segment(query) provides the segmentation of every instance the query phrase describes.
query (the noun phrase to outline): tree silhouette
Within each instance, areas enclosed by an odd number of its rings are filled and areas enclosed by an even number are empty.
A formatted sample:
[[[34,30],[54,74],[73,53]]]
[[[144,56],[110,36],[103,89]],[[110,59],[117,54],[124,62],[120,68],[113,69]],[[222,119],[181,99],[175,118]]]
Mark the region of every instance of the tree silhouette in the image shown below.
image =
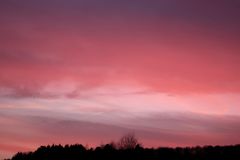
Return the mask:
[[[138,140],[135,136],[134,134],[127,134],[122,137],[121,138],[118,143],[118,148],[121,149],[135,149],[136,146],[141,144],[138,143]]]
[[[56,145],[40,146],[37,150],[33,152],[23,153],[20,152],[14,155],[11,160],[114,160],[121,160],[125,159],[138,160],[240,160],[240,145],[224,146],[217,146],[191,147],[179,148],[181,147],[173,148],[164,147],[156,148],[143,148],[139,143],[137,139],[134,134],[127,134],[122,137],[117,144],[117,146],[115,142],[108,143],[95,148],[91,148],[85,147],[81,144],[69,145],[61,146],[63,145]]]

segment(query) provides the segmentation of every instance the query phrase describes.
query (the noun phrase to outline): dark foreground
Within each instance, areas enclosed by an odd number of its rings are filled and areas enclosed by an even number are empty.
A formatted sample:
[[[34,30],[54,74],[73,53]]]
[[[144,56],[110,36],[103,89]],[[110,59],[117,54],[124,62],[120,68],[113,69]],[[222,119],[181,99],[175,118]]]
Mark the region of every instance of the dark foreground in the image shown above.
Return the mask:
[[[43,146],[39,147],[36,151],[27,153],[18,153],[10,160],[103,160],[163,160],[240,160],[240,145],[226,146],[209,146],[202,147],[170,148],[160,148],[154,149],[144,148],[138,145],[133,148],[127,148],[117,149],[113,144],[109,144],[103,145],[94,149],[85,147],[82,145],[77,144],[76,145],[72,145],[60,146],[62,145]]]

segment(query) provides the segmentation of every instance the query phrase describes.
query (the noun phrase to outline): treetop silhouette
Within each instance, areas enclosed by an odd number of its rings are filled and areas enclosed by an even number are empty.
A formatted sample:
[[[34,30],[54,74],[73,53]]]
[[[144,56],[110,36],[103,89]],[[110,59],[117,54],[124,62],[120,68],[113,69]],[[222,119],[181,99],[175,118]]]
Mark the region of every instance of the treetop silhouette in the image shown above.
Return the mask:
[[[133,160],[240,160],[240,145],[222,146],[187,147],[183,148],[178,147],[176,148],[163,147],[155,148],[143,148],[138,141],[134,134],[127,134],[122,137],[117,143],[113,142],[99,146],[95,148],[91,148],[85,147],[81,144],[69,145],[61,146],[63,145],[53,145],[43,146],[39,147],[36,151],[32,152],[24,153],[20,152],[14,155],[10,160],[122,160],[126,159]]]

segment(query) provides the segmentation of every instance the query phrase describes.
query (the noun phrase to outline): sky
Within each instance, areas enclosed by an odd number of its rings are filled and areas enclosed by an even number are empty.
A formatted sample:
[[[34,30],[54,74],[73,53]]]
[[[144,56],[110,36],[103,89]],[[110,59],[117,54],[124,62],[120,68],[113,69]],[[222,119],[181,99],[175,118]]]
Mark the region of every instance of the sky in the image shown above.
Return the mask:
[[[72,144],[79,143],[92,147],[118,139],[126,133],[134,133],[142,144],[146,147],[171,146],[227,145],[240,143],[240,44],[240,0],[130,0],[20,0],[1,0],[0,5],[0,159],[9,157],[19,151],[29,151],[34,150],[41,145],[56,144]]]

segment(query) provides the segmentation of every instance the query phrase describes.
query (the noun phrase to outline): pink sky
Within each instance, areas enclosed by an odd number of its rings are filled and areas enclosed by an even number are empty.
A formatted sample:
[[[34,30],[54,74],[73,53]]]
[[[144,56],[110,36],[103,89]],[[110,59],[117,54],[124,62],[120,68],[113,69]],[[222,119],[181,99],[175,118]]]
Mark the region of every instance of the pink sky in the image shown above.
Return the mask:
[[[185,0],[180,3],[173,0],[163,0],[159,1],[145,0],[130,2],[126,0],[120,1],[74,0],[44,1],[26,0],[20,2],[16,0],[0,1],[0,149],[0,158],[8,157],[19,151],[27,151],[35,149],[40,145],[44,145],[56,143],[80,143],[94,146],[114,140],[118,140],[125,133],[134,132],[142,143],[148,147],[166,146],[223,145],[240,143],[239,135],[240,131],[240,48],[239,44],[240,40],[239,2],[223,0],[209,2],[205,0],[193,2],[189,0]]]

